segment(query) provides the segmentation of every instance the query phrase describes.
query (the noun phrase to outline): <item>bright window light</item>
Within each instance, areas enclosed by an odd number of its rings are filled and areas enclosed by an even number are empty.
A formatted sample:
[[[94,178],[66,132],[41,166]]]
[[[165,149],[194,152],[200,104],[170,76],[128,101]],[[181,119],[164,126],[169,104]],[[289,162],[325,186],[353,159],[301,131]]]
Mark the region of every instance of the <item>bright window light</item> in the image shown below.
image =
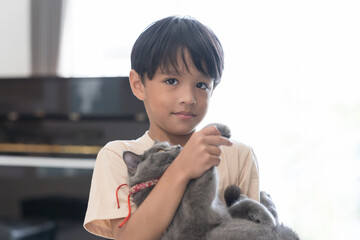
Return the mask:
[[[360,2],[353,0],[323,1],[319,0],[305,1],[284,0],[268,1],[191,1],[187,0],[139,1],[95,0],[89,1],[67,1],[66,16],[63,36],[59,74],[65,76],[127,76],[130,69],[130,53],[132,45],[138,36],[151,22],[170,15],[190,15],[212,28],[222,42],[225,53],[225,71],[221,83],[214,92],[209,112],[202,126],[210,122],[222,122],[231,127],[233,138],[252,146],[259,161],[261,189],[270,193],[277,206],[281,221],[296,230],[302,239],[314,240],[357,239],[360,235],[360,33]]]

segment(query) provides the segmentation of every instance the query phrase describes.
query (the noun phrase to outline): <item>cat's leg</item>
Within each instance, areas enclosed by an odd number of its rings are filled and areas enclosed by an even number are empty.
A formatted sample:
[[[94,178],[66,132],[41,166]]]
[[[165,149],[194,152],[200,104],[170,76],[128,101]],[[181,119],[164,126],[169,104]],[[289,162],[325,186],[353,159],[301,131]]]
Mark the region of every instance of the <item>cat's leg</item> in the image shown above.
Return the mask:
[[[276,221],[271,212],[263,205],[253,200],[246,197],[245,195],[241,194],[241,190],[237,185],[232,185],[227,187],[225,191],[224,196],[227,206],[229,207],[228,210],[230,214],[233,218],[239,218],[249,220],[261,224],[272,225],[272,226],[276,225]]]

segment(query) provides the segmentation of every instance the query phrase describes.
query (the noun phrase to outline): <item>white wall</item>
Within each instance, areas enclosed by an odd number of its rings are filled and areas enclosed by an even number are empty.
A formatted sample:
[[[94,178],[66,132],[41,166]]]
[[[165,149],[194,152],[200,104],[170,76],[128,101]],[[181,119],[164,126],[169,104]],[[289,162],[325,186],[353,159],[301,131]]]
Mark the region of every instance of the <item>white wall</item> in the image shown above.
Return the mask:
[[[30,13],[29,9],[30,5],[30,1],[26,0],[0,0],[0,78],[5,77],[26,76],[30,75],[31,62],[30,59]]]

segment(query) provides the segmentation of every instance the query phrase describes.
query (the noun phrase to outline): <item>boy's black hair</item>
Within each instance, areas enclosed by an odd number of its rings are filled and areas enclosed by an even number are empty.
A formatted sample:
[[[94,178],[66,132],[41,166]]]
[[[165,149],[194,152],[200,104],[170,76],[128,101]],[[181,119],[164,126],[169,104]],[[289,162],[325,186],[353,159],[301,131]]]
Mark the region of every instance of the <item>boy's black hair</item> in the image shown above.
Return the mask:
[[[215,87],[220,81],[224,65],[224,56],[222,47],[220,42],[212,30],[193,18],[187,17],[178,17],[172,16],[159,20],[151,25],[139,36],[134,45],[131,54],[131,68],[135,70],[140,76],[143,82],[145,75],[151,80],[158,69],[167,72],[174,72],[179,73],[179,56],[181,56],[184,64],[188,68],[185,58],[186,51],[188,52],[197,70],[202,73],[213,78]]]

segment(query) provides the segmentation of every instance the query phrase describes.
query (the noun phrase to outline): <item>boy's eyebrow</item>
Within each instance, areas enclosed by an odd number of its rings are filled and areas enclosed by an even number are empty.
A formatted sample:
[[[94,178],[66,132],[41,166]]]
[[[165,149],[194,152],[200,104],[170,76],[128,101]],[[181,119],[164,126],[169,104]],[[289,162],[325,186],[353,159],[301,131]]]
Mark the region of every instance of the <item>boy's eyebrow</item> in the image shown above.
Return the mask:
[[[180,69],[180,70],[173,67],[164,68],[164,67],[159,68],[159,73],[166,75],[178,76],[182,76],[185,73],[189,73],[190,71],[186,65],[186,69]],[[201,72],[203,76],[209,76],[209,75],[203,72]],[[199,70],[198,70],[199,72],[201,71]]]

